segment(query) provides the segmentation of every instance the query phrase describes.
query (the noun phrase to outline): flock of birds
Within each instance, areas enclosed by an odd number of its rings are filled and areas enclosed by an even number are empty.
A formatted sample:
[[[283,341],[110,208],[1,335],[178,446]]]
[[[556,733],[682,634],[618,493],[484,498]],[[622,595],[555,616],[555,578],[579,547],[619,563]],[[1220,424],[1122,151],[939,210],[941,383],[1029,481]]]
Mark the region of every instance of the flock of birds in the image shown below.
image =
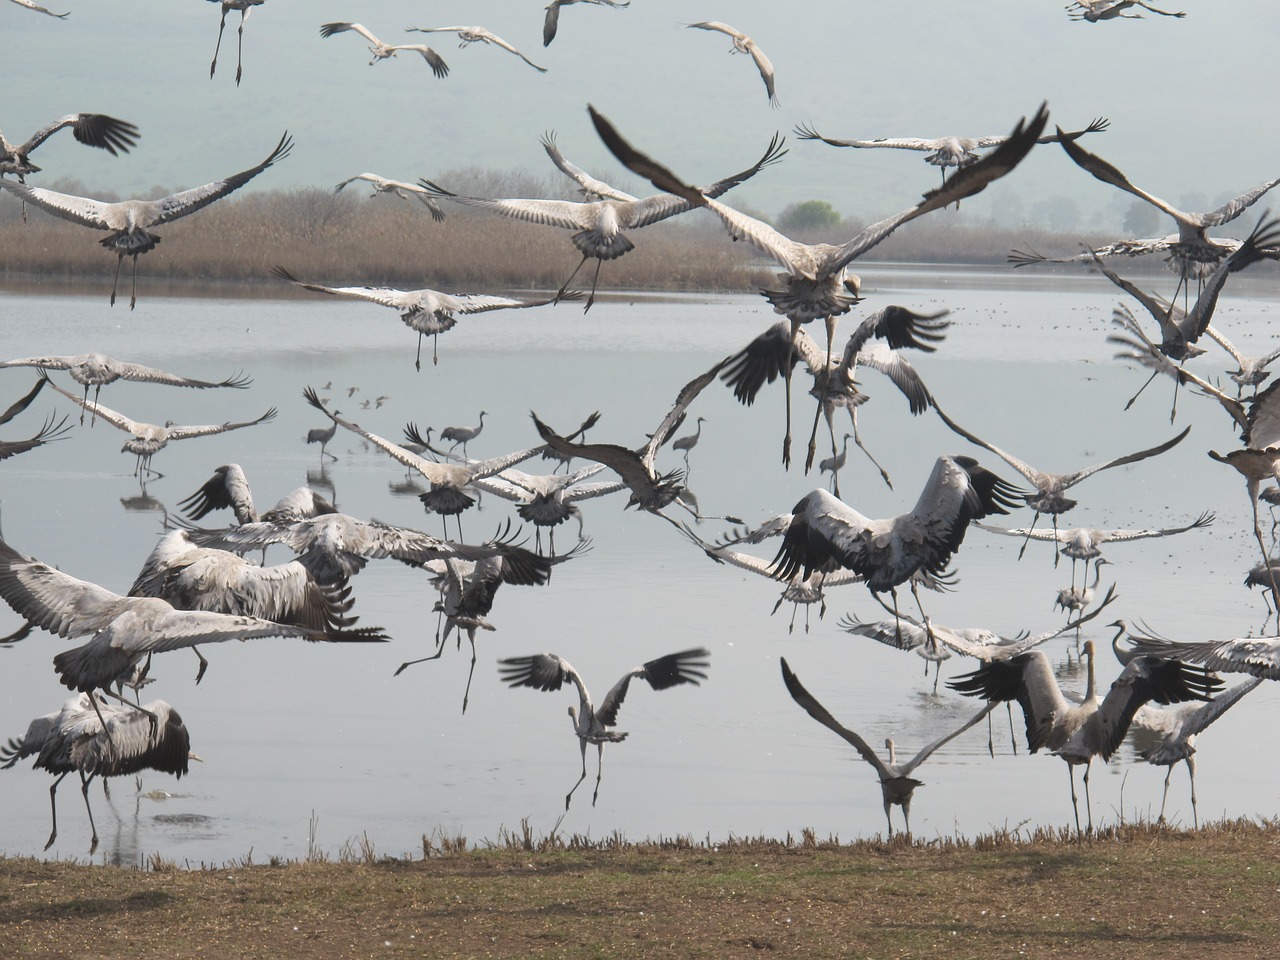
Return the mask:
[[[27,622],[9,642],[36,628],[84,642],[53,657],[54,672],[75,695],[0,750],[6,768],[27,757],[57,777],[50,791],[55,842],[57,785],[77,772],[88,810],[90,781],[152,769],[183,776],[194,756],[182,718],[165,700],[139,703],[156,655],[190,647],[205,674],[204,644],[273,636],[320,642],[385,642],[385,629],[355,625],[353,580],[373,560],[395,560],[426,571],[439,594],[435,660],[452,632],[468,635],[474,672],[477,631],[487,630],[499,586],[547,586],[555,566],[589,553],[580,503],[623,492],[626,506],[660,518],[714,561],[761,574],[782,586],[778,601],[825,611],[827,587],[861,582],[889,616],[871,623],[848,614],[841,628],[938,662],[957,654],[979,664],[947,685],[984,703],[966,722],[900,764],[889,739],[887,761],[819,703],[782,658],[783,684],[799,706],[854,747],[878,775],[889,834],[892,805],[901,806],[907,830],[919,764],[1005,703],[1022,708],[1027,751],[1049,750],[1069,764],[1077,830],[1093,829],[1088,775],[1094,757],[1110,758],[1136,725],[1159,735],[1144,759],[1171,767],[1185,760],[1194,783],[1195,736],[1264,679],[1280,679],[1280,637],[1190,643],[1165,640],[1115,620],[1112,647],[1123,668],[1104,692],[1095,678],[1096,643],[1083,643],[1088,682],[1082,697],[1062,690],[1041,645],[1094,619],[1115,600],[1114,588],[1096,603],[1104,543],[1187,534],[1215,522],[1209,511],[1187,524],[1147,530],[1064,529],[1058,520],[1078,504],[1067,492],[1100,471],[1159,457],[1187,439],[1189,428],[1154,446],[1062,474],[1040,470],[951,419],[903,351],[938,351],[949,327],[946,310],[925,314],[887,303],[866,316],[842,345],[837,322],[865,299],[853,263],[911,220],[943,211],[1010,174],[1037,144],[1058,144],[1079,168],[1171,216],[1178,231],[1163,237],[1122,239],[1071,258],[1012,251],[1013,266],[1072,261],[1104,273],[1150,317],[1139,322],[1126,303],[1115,310],[1119,355],[1217,402],[1241,430],[1241,447],[1215,456],[1245,479],[1262,560],[1256,579],[1280,610],[1280,586],[1257,509],[1264,485],[1280,477],[1280,394],[1275,384],[1259,391],[1277,354],[1246,358],[1211,324],[1218,297],[1233,275],[1263,260],[1280,259],[1280,222],[1263,214],[1244,241],[1208,235],[1259,201],[1280,179],[1267,181],[1210,213],[1185,213],[1144,190],[1077,141],[1108,128],[1105,118],[1074,132],[1051,130],[1045,105],[998,137],[832,141],[801,125],[798,137],[840,147],[917,149],[943,171],[941,185],[842,244],[803,242],[718,199],[784,157],[780,136],[744,171],[699,188],[630,143],[603,114],[588,108],[599,137],[622,164],[659,191],[646,199],[624,193],[568,162],[550,136],[542,146],[588,200],[462,197],[425,178],[414,184],[365,173],[349,178],[421,203],[437,222],[449,202],[569,231],[581,260],[554,295],[533,299],[303,282],[281,265],[271,275],[311,291],[391,306],[418,336],[438,337],[465,315],[584,299],[570,284],[587,261],[597,261],[585,309],[592,307],[600,266],[635,248],[625,232],[702,207],[781,270],[762,293],[781,320],[686,382],[649,435],[598,442],[596,413],[567,433],[532,415],[536,445],[481,460],[468,454],[485,423],[424,430],[409,422],[398,441],[367,431],[310,386],[301,398],[327,422],[306,435],[324,461],[337,430],[349,431],[425,482],[423,508],[441,518],[442,536],[344,514],[317,490],[299,487],[259,514],[244,469],[226,463],[182,503],[185,518],[163,534],[125,597],[22,553],[0,539],[0,597]],[[815,405],[803,470],[814,467],[824,421],[831,455],[817,464],[832,480],[761,523],[703,513],[687,487],[688,465],[708,418],[694,413],[699,396],[718,380],[747,406],[768,383],[784,380],[787,412],[781,459],[791,467],[791,380],[803,362]],[[1054,631],[1005,637],[985,629],[945,627],[930,620],[919,591],[951,589],[953,557],[973,525],[1023,540],[1049,541],[1072,561],[1072,585],[1058,596],[1069,618]],[[57,217],[109,232],[100,242],[118,255],[114,302],[124,256],[136,260],[161,240],[152,230],[231,194],[288,156],[294,144],[286,132],[263,161],[237,174],[159,199],[108,203],[27,185],[32,150],[62,128],[86,145],[121,154],[137,143],[137,127],[106,115],[83,113],[61,117],[19,147],[0,137],[0,188]],[[851,438],[893,486],[858,434],[861,366],[888,375],[917,416],[934,412],[948,428],[1022,478],[1013,482],[970,455],[939,456],[911,509],[890,518],[867,518],[838,493]],[[253,420],[194,426],[138,422],[99,403],[100,389],[120,379],[199,389],[245,388],[247,374],[201,380],[96,353],[23,357],[0,363],[39,371],[34,385],[0,417],[1,425],[20,415],[46,387],[80,408],[81,430],[102,421],[127,433],[140,484],[161,477],[151,461],[168,443],[268,423],[276,407]],[[573,665],[551,652],[498,660],[503,682],[548,692],[573,683],[579,700],[569,710],[583,763],[564,807],[587,776],[587,746],[597,747],[596,803],[605,745],[627,737],[615,727],[632,679],[659,691],[708,679],[710,650],[700,647],[656,657],[628,670],[597,705]],[[510,501],[538,534],[534,550],[511,524],[489,541],[467,542],[461,519],[484,492]],[[1119,258],[1164,253],[1177,279],[1169,297],[1144,290],[1114,269]],[[1234,396],[1187,368],[1206,338],[1222,345],[1236,363]],[[421,54],[441,78],[449,69],[432,47],[384,44],[359,22],[323,24],[322,37],[353,31],[369,41],[374,63],[405,49]],[[1135,0],[1072,3],[1072,18],[1092,21],[1141,15],[1130,7],[1181,18]],[[50,417],[33,437],[0,444],[0,460],[70,437],[69,415]],[[687,25],[727,34],[756,64],[775,105],[774,67],[751,38],[716,20]],[[482,27],[414,27],[501,47],[543,71],[504,40]],[[732,525],[715,543],[704,539],[676,510]],[[573,548],[556,552],[554,530],[573,518],[579,526]],[[247,13],[263,0],[221,0],[220,45],[227,12]],[[1031,523],[1015,529],[981,522],[1027,508]],[[557,0],[546,7],[545,44],[554,39],[560,7],[580,0]],[[224,508],[233,511],[235,524],[214,530],[196,524]],[[1081,824],[1073,775],[1083,765],[1087,823]],[[684,456],[684,469],[661,470],[658,455],[668,448]],[[265,565],[265,552],[278,543],[294,555],[285,563]],[[778,540],[772,560],[735,548]],[[549,474],[516,470],[536,457],[555,463]],[[1251,679],[1227,691],[1217,673],[1250,673]],[[918,618],[898,604],[901,587],[910,591]],[[65,389],[49,376],[61,370],[83,390]],[[842,407],[850,430],[837,440],[835,422]],[[805,330],[821,319],[825,340]]]

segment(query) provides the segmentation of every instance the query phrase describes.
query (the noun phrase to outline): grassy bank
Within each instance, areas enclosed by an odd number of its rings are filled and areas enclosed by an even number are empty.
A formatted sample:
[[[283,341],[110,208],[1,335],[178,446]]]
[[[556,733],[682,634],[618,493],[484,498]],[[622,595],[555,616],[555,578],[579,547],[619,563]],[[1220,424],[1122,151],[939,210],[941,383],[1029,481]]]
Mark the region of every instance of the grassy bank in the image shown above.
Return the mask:
[[[0,954],[7,958],[92,957],[631,957],[714,958],[757,956],[763,951],[793,957],[943,957],[1240,958],[1273,956],[1280,931],[1280,865],[1277,824],[1242,821],[1186,832],[1148,826],[1120,827],[1083,842],[1055,834],[989,836],[971,842],[837,842],[744,840],[715,845],[678,841],[635,844],[511,836],[477,849],[425,838],[423,859],[379,859],[366,843],[338,863],[238,864],[213,869],[178,869],[155,858],[145,871],[17,859],[0,860]]]
[[[268,268],[280,263],[301,279],[335,285],[361,284],[454,290],[557,289],[580,259],[565,230],[511,220],[492,213],[446,204],[447,220],[435,223],[418,201],[362,197],[351,188],[341,194],[315,189],[254,193],[221,201],[191,216],[156,229],[162,244],[138,260],[143,284],[180,280],[269,282]],[[752,289],[776,269],[745,243],[734,243],[711,214],[698,213],[630,232],[636,249],[601,268],[601,287],[609,289],[718,291]],[[66,283],[109,278],[116,268],[116,257],[97,243],[105,234],[31,210],[23,223],[16,199],[0,196],[0,276],[11,282],[20,277]],[[912,224],[871,252],[865,259],[939,263],[1003,264],[1010,247],[1031,248],[1048,253],[1075,253],[1081,238],[1053,236],[1042,231],[997,229],[943,212]],[[848,222],[822,236],[803,236],[798,239],[845,242],[864,226]],[[575,283],[587,288],[596,261],[585,264]]]

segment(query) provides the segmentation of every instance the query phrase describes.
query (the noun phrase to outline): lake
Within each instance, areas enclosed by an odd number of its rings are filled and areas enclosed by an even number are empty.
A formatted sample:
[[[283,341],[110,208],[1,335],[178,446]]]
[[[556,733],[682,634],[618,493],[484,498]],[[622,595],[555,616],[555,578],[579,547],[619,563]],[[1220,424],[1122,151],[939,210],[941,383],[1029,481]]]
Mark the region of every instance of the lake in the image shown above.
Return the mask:
[[[200,762],[181,780],[153,773],[90,790],[105,861],[131,864],[153,853],[186,864],[306,857],[309,843],[332,855],[366,840],[378,854],[420,853],[423,835],[465,836],[473,845],[519,829],[603,838],[798,836],[803,829],[847,840],[886,829],[874,772],[843,742],[803,713],[780,682],[780,656],[835,716],[877,747],[889,735],[906,755],[972,716],[981,704],[934,685],[920,658],[843,632],[836,623],[846,611],[866,620],[886,616],[863,586],[831,588],[825,619],[773,609],[781,585],[708,559],[666,522],[623,508],[625,493],[583,503],[589,552],[556,568],[547,587],[504,587],[476,644],[478,657],[466,715],[460,709],[471,656],[467,643],[393,677],[397,666],[434,649],[436,594],[421,570],[375,560],[351,582],[361,626],[382,626],[394,640],[382,645],[316,645],[279,638],[204,647],[211,667],[196,687],[196,657],[182,650],[157,657],[143,699],[165,698],[183,714]],[[685,383],[759,334],[776,318],[760,296],[609,294],[585,316],[576,304],[467,317],[439,340],[439,364],[414,371],[415,336],[386,308],[270,289],[259,299],[158,296],[143,287],[136,311],[106,305],[106,287],[89,295],[0,293],[5,357],[100,352],[206,380],[248,373],[250,389],[194,391],[120,382],[103,389],[101,403],[139,420],[205,423],[252,419],[278,406],[273,423],[169,445],[152,463],[164,476],[140,487],[121,432],[102,422],[0,465],[3,537],[19,551],[124,594],[173,511],[223,463],[241,463],[262,509],[299,484],[312,483],[348,513],[441,533],[440,517],[425,514],[398,464],[344,430],[328,446],[339,459],[325,466],[305,433],[326,422],[301,396],[309,384],[369,431],[398,440],[404,425],[486,425],[469,452],[482,458],[537,444],[529,411],[566,433],[598,409],[590,440],[641,446]],[[1172,382],[1157,380],[1125,411],[1147,374],[1115,360],[1106,336],[1120,292],[1098,276],[875,265],[864,270],[866,302],[842,321],[841,332],[885,304],[951,312],[952,327],[937,353],[909,357],[951,418],[1036,467],[1066,472],[1158,444],[1192,424],[1188,439],[1161,457],[1094,475],[1073,490],[1080,502],[1061,525],[1132,528],[1180,526],[1213,509],[1215,525],[1174,537],[1107,545],[1099,594],[1114,581],[1118,600],[1081,634],[1099,643],[1098,678],[1105,688],[1121,669],[1106,648],[1118,617],[1187,641],[1249,635],[1265,628],[1264,598],[1241,583],[1258,558],[1243,479],[1205,454],[1239,444],[1218,405],[1183,389],[1171,424]],[[1004,710],[995,710],[995,757],[979,724],[921,765],[911,827],[920,839],[1074,823],[1065,764],[1055,756],[1027,756],[1020,715],[1014,756]],[[759,522],[792,506],[826,477],[782,468],[783,395],[777,383],[746,408],[717,382],[690,409],[707,420],[690,460],[689,485],[704,512]],[[1065,622],[1053,602],[1072,574],[1047,543],[1031,544],[972,528],[953,562],[959,588],[923,599],[935,623],[1041,633]],[[969,454],[1010,481],[1022,480],[1004,461],[951,433],[932,412],[915,418],[887,377],[864,370],[860,433],[895,484],[892,490],[854,447],[841,474],[842,497],[870,517],[909,511],[939,454]],[[696,645],[711,649],[708,681],[660,692],[634,682],[618,721],[630,738],[606,749],[599,801],[591,806],[595,756],[567,814],[563,798],[582,768],[567,712],[575,693],[509,689],[499,681],[496,659],[547,651],[567,658],[599,699],[630,666]],[[1198,756],[1200,818],[1276,815],[1278,784],[1262,729],[1278,697],[1266,683],[1203,735]],[[67,696],[50,667],[53,654],[71,644],[40,632],[0,653],[4,736],[21,736],[31,718],[55,710]],[[0,774],[0,852],[39,856],[49,831],[48,775],[25,762]],[[1110,764],[1093,764],[1094,822],[1156,816],[1165,770],[1143,764],[1128,742]],[[1214,323],[1247,352],[1266,352],[1280,309],[1277,281],[1244,276],[1224,297]],[[90,834],[73,776],[62,784],[58,838],[48,856],[85,858]],[[462,518],[467,540],[487,539],[515,516],[513,505],[488,495]],[[49,412],[79,414],[70,402],[48,391],[3,430],[5,439],[32,435]],[[1073,637],[1045,645],[1065,684],[1084,690]],[[26,393],[36,376],[26,367],[0,372],[0,406]],[[1174,772],[1169,817],[1191,823],[1185,770]],[[1226,383],[1227,355],[1210,343],[1192,368]],[[813,414],[810,398],[797,387],[795,429],[801,457]],[[956,657],[941,666],[944,681],[975,666]],[[731,526],[709,519],[696,528],[709,541]],[[996,520],[1011,528],[1031,524],[1027,508]],[[683,466],[679,453],[662,452],[660,468]],[[573,542],[572,524],[558,530],[561,549]],[[1170,293],[1172,276],[1143,278]],[[523,469],[549,473],[550,462],[534,459]],[[2,608],[0,632],[21,621]],[[778,542],[753,549],[771,559]],[[231,523],[229,511],[203,522]]]

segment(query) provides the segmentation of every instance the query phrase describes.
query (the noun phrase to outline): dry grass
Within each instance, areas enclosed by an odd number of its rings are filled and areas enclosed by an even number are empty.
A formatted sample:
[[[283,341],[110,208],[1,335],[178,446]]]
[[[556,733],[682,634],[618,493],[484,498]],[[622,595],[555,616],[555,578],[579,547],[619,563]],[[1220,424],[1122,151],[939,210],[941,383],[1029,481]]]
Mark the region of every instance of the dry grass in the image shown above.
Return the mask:
[[[15,859],[0,861],[0,955],[7,957],[481,957],[743,957],[774,950],[795,957],[869,956],[1179,958],[1273,956],[1280,920],[1276,823],[1236,820],[1191,833],[1147,825],[1116,827],[1084,842],[1055,831],[1006,832],[970,842],[955,840],[840,843],[805,832],[797,839],[740,838],[716,844],[675,837],[631,845],[620,838],[534,837],[526,825],[470,850],[462,838],[425,837],[422,860],[378,858],[366,837],[349,841],[343,861],[253,865],[251,856],[224,867],[181,870],[155,856],[143,871]]]
[[[581,259],[566,231],[519,222],[484,211],[446,204],[447,221],[435,223],[419,203],[387,196],[369,199],[354,185],[340,194],[314,189],[252,193],[223,200],[194,215],[156,229],[164,241],[138,261],[144,284],[179,281],[203,283],[270,282],[267,269],[279,263],[301,278],[332,285],[361,284],[465,290],[556,290]],[[775,270],[744,243],[735,244],[712,216],[702,214],[677,218],[634,232],[635,250],[602,266],[601,284],[603,288],[717,291],[751,289]],[[102,235],[31,209],[24,224],[15,199],[0,196],[0,275],[10,284],[29,278],[65,283],[98,282],[116,270],[116,259],[96,242]],[[1057,237],[1043,231],[998,229],[988,224],[960,226],[943,213],[919,221],[876,248],[864,259],[938,263],[1002,263],[1011,247],[1032,247],[1048,252],[1078,251],[1080,237]],[[553,185],[492,176],[460,184],[456,189],[494,196],[552,196]],[[845,241],[863,226],[846,222],[827,236],[796,238]],[[578,276],[580,286],[589,286],[593,261]],[[64,192],[85,192],[77,183],[53,184]]]

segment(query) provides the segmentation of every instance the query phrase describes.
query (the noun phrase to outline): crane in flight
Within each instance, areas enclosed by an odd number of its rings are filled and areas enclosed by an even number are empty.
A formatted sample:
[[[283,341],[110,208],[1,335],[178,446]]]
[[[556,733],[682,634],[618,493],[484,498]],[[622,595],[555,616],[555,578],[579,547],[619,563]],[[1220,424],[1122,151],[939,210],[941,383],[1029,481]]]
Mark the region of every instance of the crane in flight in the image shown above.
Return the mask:
[[[546,5],[543,29],[543,37],[544,47],[549,46],[557,35],[560,7],[580,2],[606,6],[616,9],[624,8],[630,6],[630,0],[552,0]]]
[[[0,175],[14,175],[23,183],[26,174],[38,172],[42,169],[30,161],[29,154],[59,130],[70,129],[75,139],[80,143],[105,150],[114,156],[128,152],[136,144],[139,134],[136,125],[104,114],[90,113],[76,113],[60,117],[38,130],[23,144],[10,143],[0,132]]]
[[[266,0],[210,0],[210,2],[220,3],[221,15],[218,38],[210,69],[211,80],[216,72],[216,64],[228,12],[237,10],[242,15],[238,30],[238,39],[236,85],[240,85],[242,74],[242,61],[243,33],[245,22],[253,7],[260,5]]]
[[[372,184],[374,197],[384,193],[393,193],[401,199],[408,200],[410,193],[427,207],[433,219],[438,222],[445,220],[445,215],[439,204],[432,198],[426,189],[418,185],[385,178],[370,172],[365,172],[344,180],[335,185],[334,192],[337,193],[356,180],[362,180]]]
[[[779,104],[776,94],[775,83],[775,71],[772,63],[752,38],[746,34],[727,24],[719,21],[704,21],[686,24],[686,27],[719,32],[729,36],[732,42],[729,52],[733,54],[745,53],[751,57],[764,83],[771,107],[776,108]]]
[[[544,691],[557,691],[566,682],[574,683],[579,697],[579,706],[568,708],[582,756],[582,773],[564,799],[567,812],[573,794],[586,776],[586,752],[588,743],[596,745],[598,756],[597,776],[592,804],[596,804],[602,773],[603,745],[623,741],[629,734],[615,730],[619,710],[627,694],[632,679],[644,679],[656,692],[684,684],[698,685],[707,678],[710,652],[707,648],[694,648],[656,658],[629,670],[615,683],[598,707],[594,705],[589,692],[580,674],[568,661],[557,655],[547,653],[498,660],[500,677],[511,687],[524,686]]]
[[[111,202],[76,196],[14,182],[0,178],[0,187],[57,217],[92,228],[113,231],[99,242],[102,246],[117,253],[118,259],[110,302],[115,302],[121,264],[126,255],[133,260],[133,289],[130,302],[131,310],[136,304],[136,273],[138,256],[154,249],[162,239],[149,229],[187,216],[230,194],[288,155],[292,147],[292,139],[286,132],[271,153],[259,164],[220,180],[153,200],[133,199]]]
[[[1186,16],[1185,12],[1173,12],[1157,8],[1141,0],[1074,0],[1064,8],[1069,12],[1069,19],[1075,21],[1096,22],[1120,18],[1131,19],[1143,19],[1141,13],[1133,12],[1124,12],[1135,6],[1156,14],[1180,19]]]
[[[451,32],[457,34],[460,40],[459,47],[463,48],[474,43],[480,43],[496,46],[513,54],[541,73],[547,72],[546,68],[538,65],[526,57],[514,46],[482,26],[450,26],[446,27],[407,27],[405,32],[421,32],[425,33],[442,32]]]
[[[907,222],[979,192],[1014,168],[1035,144],[1049,118],[1044,104],[1030,121],[1020,120],[1006,142],[981,160],[963,168],[912,207],[869,226],[846,244],[806,244],[787,237],[766,223],[721,204],[706,191],[688,185],[667,168],[636,149],[618,133],[610,122],[589,105],[588,109],[599,135],[613,154],[634,173],[648,179],[657,188],[717,214],[734,239],[744,239],[777,262],[785,271],[777,275],[779,286],[761,290],[776,311],[790,321],[793,341],[802,324],[821,318],[826,324],[828,365],[838,317],[848,312],[859,299],[860,279],[848,270],[850,264]],[[783,465],[790,464],[790,362],[787,362],[787,430],[783,445]]]
[[[362,24],[354,22],[330,22],[322,25],[320,29],[321,38],[327,38],[342,32],[355,31],[370,42],[369,51],[374,55],[368,65],[393,57],[401,50],[406,50],[420,53],[427,62],[436,78],[443,78],[448,75],[449,69],[443,58],[430,47],[424,44],[391,45],[380,40]]]

